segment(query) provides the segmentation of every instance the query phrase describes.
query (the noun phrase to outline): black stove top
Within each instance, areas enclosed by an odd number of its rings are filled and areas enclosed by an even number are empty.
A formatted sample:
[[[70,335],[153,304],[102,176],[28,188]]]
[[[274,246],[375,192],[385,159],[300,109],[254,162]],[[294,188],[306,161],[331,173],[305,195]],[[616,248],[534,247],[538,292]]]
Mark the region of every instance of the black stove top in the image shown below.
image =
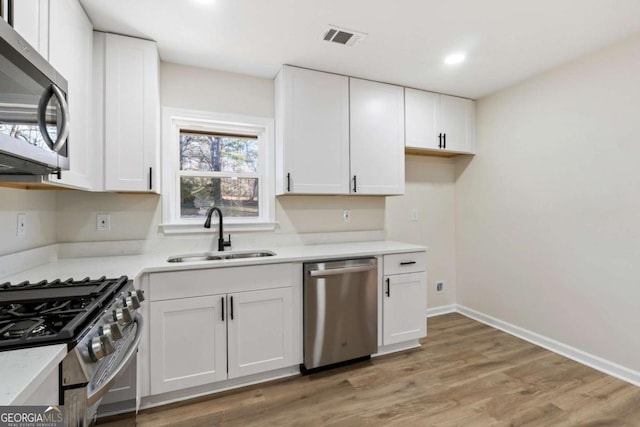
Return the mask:
[[[4,350],[59,343],[66,343],[71,347],[75,344],[75,340],[82,332],[102,311],[104,306],[114,299],[120,290],[128,283],[126,275],[116,279],[109,279],[102,277],[98,279],[68,280],[41,281],[36,283],[24,282],[14,285],[7,283],[0,284],[0,351]]]

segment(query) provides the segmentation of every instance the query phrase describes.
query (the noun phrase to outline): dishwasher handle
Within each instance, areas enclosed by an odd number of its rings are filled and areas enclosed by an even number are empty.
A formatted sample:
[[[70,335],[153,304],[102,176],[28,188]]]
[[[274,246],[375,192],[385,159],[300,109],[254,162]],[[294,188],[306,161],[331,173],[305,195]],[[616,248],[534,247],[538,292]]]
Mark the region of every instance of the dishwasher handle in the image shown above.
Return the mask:
[[[336,275],[352,273],[363,272],[374,270],[378,267],[375,264],[373,265],[367,265],[348,267],[331,269],[321,270],[313,270],[309,271],[310,277],[322,277]]]

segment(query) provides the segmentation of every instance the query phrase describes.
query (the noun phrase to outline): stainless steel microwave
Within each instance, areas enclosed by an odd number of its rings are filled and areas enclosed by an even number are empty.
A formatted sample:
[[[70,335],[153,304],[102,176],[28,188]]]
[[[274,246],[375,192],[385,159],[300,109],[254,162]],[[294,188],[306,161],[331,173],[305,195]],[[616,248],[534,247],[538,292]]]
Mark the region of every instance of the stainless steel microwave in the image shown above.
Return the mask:
[[[69,146],[68,142],[69,124],[69,109],[67,103],[67,81],[33,48],[4,20],[0,18],[0,175],[8,176],[59,174],[60,170],[69,170]]]

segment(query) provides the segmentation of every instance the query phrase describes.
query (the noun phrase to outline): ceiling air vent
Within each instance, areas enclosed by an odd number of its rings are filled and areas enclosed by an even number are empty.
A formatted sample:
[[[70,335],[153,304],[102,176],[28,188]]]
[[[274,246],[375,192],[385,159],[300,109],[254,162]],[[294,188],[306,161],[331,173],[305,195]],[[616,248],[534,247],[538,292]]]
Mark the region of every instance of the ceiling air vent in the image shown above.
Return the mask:
[[[323,32],[323,40],[344,45],[349,46],[354,46],[368,35],[365,33],[359,32],[335,26],[330,26]]]

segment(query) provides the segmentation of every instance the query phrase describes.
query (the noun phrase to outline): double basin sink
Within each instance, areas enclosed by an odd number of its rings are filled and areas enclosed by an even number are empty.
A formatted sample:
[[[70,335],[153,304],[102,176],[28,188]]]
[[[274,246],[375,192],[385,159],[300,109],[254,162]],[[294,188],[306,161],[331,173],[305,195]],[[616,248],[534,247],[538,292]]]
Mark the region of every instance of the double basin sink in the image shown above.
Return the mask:
[[[171,263],[193,262],[212,261],[217,261],[239,259],[246,259],[268,257],[276,255],[274,252],[266,250],[262,250],[258,251],[253,251],[231,252],[227,253],[221,252],[212,252],[192,254],[187,254],[168,257],[167,261]]]

